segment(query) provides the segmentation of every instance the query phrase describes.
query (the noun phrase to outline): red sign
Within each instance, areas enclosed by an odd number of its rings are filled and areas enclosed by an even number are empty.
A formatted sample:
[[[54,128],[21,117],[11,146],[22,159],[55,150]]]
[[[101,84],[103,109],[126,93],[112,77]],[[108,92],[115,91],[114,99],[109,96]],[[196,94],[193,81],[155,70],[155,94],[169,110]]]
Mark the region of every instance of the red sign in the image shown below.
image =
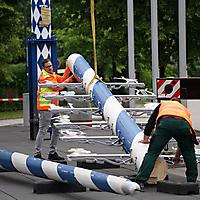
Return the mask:
[[[171,99],[169,98],[175,97],[180,98],[180,80],[176,79],[171,80],[163,79],[158,79],[157,82],[157,94],[158,98],[165,99],[165,98],[167,99]]]

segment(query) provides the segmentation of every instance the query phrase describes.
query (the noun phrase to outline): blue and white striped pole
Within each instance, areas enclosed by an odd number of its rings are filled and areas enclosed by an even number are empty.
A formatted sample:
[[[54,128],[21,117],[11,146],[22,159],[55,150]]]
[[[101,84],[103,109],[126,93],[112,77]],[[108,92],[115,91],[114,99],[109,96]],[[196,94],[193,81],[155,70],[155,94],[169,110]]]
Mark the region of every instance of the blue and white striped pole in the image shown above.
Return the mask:
[[[90,95],[92,99],[96,105],[103,114],[104,118],[109,124],[111,126],[114,133],[116,135],[120,138],[123,143],[123,147],[126,152],[131,154],[132,158],[136,164],[138,170],[143,160],[144,156],[148,149],[148,144],[137,143],[143,138],[143,132],[136,123],[132,120],[130,116],[116,98],[112,94],[105,84],[104,84],[95,77],[95,73],[86,60],[79,54],[76,53],[69,56],[66,63],[70,68],[73,73],[83,82],[83,86]],[[156,164],[153,173],[153,177],[157,177],[157,180],[161,180],[165,178],[167,174],[167,165],[163,158],[159,160]]]
[[[66,182],[72,184],[76,186],[80,186],[92,189],[97,190],[116,193],[123,194],[133,194],[135,190],[139,190],[140,186],[136,183],[124,178],[114,176],[77,167],[61,164],[54,162],[40,159],[20,153],[7,151],[5,150],[0,150],[0,167],[9,171],[12,171],[49,179],[61,182]]]
[[[68,57],[67,64],[71,70],[83,83],[83,85],[90,94],[94,102],[101,112],[102,112],[105,119],[109,124],[111,126],[114,133],[116,135],[123,141],[123,147],[127,153],[131,153],[131,146],[133,139],[141,130],[136,123],[132,120],[130,116],[116,98],[112,94],[108,88],[102,82],[97,79],[93,79],[95,75],[94,71],[83,57],[79,54],[73,54]]]

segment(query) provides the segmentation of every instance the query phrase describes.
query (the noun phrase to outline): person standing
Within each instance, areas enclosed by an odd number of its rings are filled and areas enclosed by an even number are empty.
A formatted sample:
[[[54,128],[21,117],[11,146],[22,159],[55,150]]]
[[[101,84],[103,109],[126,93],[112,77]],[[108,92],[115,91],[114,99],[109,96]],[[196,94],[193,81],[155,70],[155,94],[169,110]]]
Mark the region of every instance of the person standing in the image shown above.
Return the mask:
[[[51,100],[48,100],[43,97],[46,95],[58,95],[60,90],[62,90],[62,88],[40,88],[39,86],[38,90],[37,99],[37,106],[39,113],[39,129],[38,133],[36,137],[35,146],[35,152],[34,157],[42,159],[42,152],[41,154],[42,147],[42,143],[49,127],[51,123],[51,119],[53,115],[53,113],[49,110],[51,105],[51,104],[58,105],[59,101],[55,99]],[[43,68],[38,80],[39,84],[51,83],[55,84],[60,83],[68,83],[73,82],[74,79],[73,75],[69,76],[70,74],[70,70],[67,66],[63,75],[64,76],[57,75],[53,70],[53,68],[52,63],[50,59],[44,59],[42,64],[42,68]],[[56,148],[59,137],[59,135],[58,131],[53,128],[52,131],[50,146],[48,157],[49,160],[58,160],[56,161],[64,160],[64,158],[58,155],[57,151],[56,153]]]
[[[144,185],[148,180],[153,169],[157,158],[165,146],[169,141],[172,137],[176,140],[181,151],[186,165],[186,174],[187,182],[196,182],[198,174],[196,157],[195,154],[194,144],[199,144],[196,138],[195,130],[192,127],[192,122],[190,119],[190,113],[188,109],[183,105],[181,103],[177,98],[175,98],[168,101],[163,102],[158,105],[150,117],[146,126],[144,130],[144,137],[142,141],[138,141],[145,144],[150,143],[147,153],[145,155],[141,166],[136,177],[135,181],[141,185],[141,191],[144,191]],[[151,138],[149,142],[150,134],[155,127],[155,130]]]

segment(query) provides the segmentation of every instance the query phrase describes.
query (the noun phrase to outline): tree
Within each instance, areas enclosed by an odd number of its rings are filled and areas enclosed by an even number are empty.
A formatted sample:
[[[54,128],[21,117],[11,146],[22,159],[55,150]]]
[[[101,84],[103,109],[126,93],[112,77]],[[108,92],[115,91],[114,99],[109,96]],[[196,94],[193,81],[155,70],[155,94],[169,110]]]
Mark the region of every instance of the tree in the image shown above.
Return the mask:
[[[97,0],[95,4],[96,35],[98,74],[106,80],[110,80],[115,76],[128,76],[128,46],[127,23],[127,0]],[[51,0],[52,8],[52,34],[58,38],[58,56],[63,66],[68,56],[73,53],[79,53],[83,55],[92,67],[93,65],[93,47],[90,8],[90,0],[67,0],[69,1]],[[20,66],[25,69],[24,41],[23,18],[23,0],[0,0],[0,63],[1,85],[9,85],[15,87],[13,83],[14,77],[12,65],[23,63],[15,66]],[[159,50],[159,64],[161,77],[174,76],[178,76],[178,1],[158,0],[158,18]],[[139,81],[146,83],[148,87],[151,87],[151,30],[150,1],[142,0],[134,0],[135,46],[135,58],[136,74]],[[188,72],[189,76],[199,76],[200,70],[200,55],[198,50],[200,46],[199,36],[200,22],[200,2],[195,0],[186,0],[187,14],[187,58]],[[26,13],[30,15],[29,8]]]
[[[106,79],[110,79],[112,75],[112,69],[116,64],[119,71],[127,66],[127,30],[126,19],[126,4],[125,4],[119,0],[115,1],[99,1],[95,2],[96,35],[97,51],[98,73]],[[60,46],[59,56],[66,58],[70,53],[77,52],[81,53],[93,66],[93,60],[92,37],[90,14],[90,1],[73,1],[73,6],[70,1],[63,6],[60,2],[54,1],[55,12],[54,10],[55,17],[53,22],[55,26],[55,33],[58,38]],[[64,19],[61,26],[58,22],[61,17]]]
[[[25,69],[25,64],[22,64],[18,65],[22,62],[25,63],[24,47],[23,22],[23,16],[21,10],[19,10],[23,8],[23,1],[5,1],[1,0],[0,3],[0,65],[1,63],[0,73],[1,79],[0,77],[1,90],[3,86],[4,87],[8,87],[17,88],[18,86],[18,82],[22,79],[16,80],[17,74],[18,72],[11,70],[15,68],[12,68],[13,64],[19,64],[16,66],[18,66],[17,71],[21,71],[21,69]]]

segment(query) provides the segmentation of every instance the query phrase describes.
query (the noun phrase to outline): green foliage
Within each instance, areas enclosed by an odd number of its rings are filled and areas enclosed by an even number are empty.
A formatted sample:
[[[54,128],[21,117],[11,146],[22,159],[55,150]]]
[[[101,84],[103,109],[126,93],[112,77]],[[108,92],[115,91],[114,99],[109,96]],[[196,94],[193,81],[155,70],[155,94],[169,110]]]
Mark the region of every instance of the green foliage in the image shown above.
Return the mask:
[[[59,1],[54,1],[54,4],[52,5],[53,9],[53,15],[54,13],[53,22],[54,26],[53,27],[54,33],[58,39],[58,56],[60,59],[62,63],[66,60],[69,55],[75,52],[80,53],[85,57],[89,58],[91,57],[92,59],[92,42],[90,22],[90,9],[88,3],[89,2],[81,1],[69,1],[64,4]],[[62,23],[60,23],[60,19],[62,19]]]
[[[141,64],[138,66],[139,82],[144,82],[146,87],[149,88],[151,88],[152,78],[152,73],[149,65],[149,70],[145,65]]]
[[[15,1],[9,0],[11,1],[6,1],[0,0],[0,66],[1,64],[0,73],[0,83],[1,87],[0,92],[0,96],[6,92],[6,88],[12,88],[18,92],[15,92],[21,96],[25,89],[25,64],[26,58],[25,60],[24,39],[24,34],[23,9],[23,0]]]
[[[23,102],[0,102],[0,119],[6,119],[13,118],[17,118],[23,116],[21,115],[23,108]]]
[[[126,4],[125,4],[118,0],[119,1],[99,1],[95,2],[96,35],[97,54],[98,72],[99,75],[105,77],[103,78],[110,79],[112,76],[112,72],[113,62],[115,62],[120,66],[127,66],[127,37],[126,24]],[[58,17],[54,18],[54,23],[56,30],[55,32],[59,42],[60,47],[58,52],[58,56],[63,60],[67,58],[71,53],[77,52],[83,55],[89,62],[93,67],[93,46],[91,25],[90,14],[90,6],[89,1],[75,1],[73,5],[69,3],[64,5],[57,1],[53,3],[55,8],[54,14]],[[61,18],[63,19],[62,23],[57,23]],[[79,9],[76,7],[79,6]]]
[[[127,0],[97,0],[95,4],[96,45],[97,51],[98,74],[105,80],[109,81],[115,76],[124,76],[128,77],[128,49],[127,16]],[[57,54],[63,66],[68,56],[73,53],[79,53],[83,55],[92,67],[93,65],[93,46],[90,7],[90,0],[67,0],[69,1],[51,0],[52,10],[52,34],[58,38],[58,49]],[[20,95],[25,89],[25,61],[26,63],[24,44],[24,31],[23,4],[24,0],[0,0],[0,81],[1,87],[18,88]],[[159,64],[161,77],[174,77],[178,76],[178,36],[178,0],[173,1],[163,0],[158,2],[158,21],[159,51]],[[151,26],[150,5],[151,1],[141,0],[134,0],[134,46],[136,71],[138,80],[145,83],[151,89],[151,64],[152,60],[151,55]],[[199,52],[200,42],[199,38],[200,26],[200,2],[195,0],[186,0],[187,14],[187,63],[189,76],[200,76],[200,56]],[[31,38],[30,27],[30,4],[27,0],[28,30],[28,34]]]
[[[23,8],[20,2],[10,1],[3,1],[1,0],[0,3],[0,62],[3,63],[17,63],[21,61],[22,59],[24,62],[24,48],[23,43],[24,39],[23,30],[23,16],[21,10],[19,10]],[[22,0],[20,1],[23,2]]]
[[[200,75],[200,57],[196,56],[194,56],[190,58],[190,62],[189,62],[190,64],[188,66],[188,74],[192,77],[199,77]]]
[[[178,67],[174,65],[168,64],[166,67],[165,71],[166,77],[177,77],[178,71]]]
[[[8,42],[0,43],[0,59],[2,64],[4,65],[4,63],[18,63],[21,57],[24,57],[24,49],[22,48],[23,42],[19,37],[15,36],[13,36]]]
[[[18,64],[8,64],[7,67],[5,66],[2,68],[0,68],[0,81],[1,89],[4,88],[12,88],[18,91],[19,97],[22,97],[23,92],[25,92],[26,85],[25,74],[25,65],[24,63],[20,63]]]

